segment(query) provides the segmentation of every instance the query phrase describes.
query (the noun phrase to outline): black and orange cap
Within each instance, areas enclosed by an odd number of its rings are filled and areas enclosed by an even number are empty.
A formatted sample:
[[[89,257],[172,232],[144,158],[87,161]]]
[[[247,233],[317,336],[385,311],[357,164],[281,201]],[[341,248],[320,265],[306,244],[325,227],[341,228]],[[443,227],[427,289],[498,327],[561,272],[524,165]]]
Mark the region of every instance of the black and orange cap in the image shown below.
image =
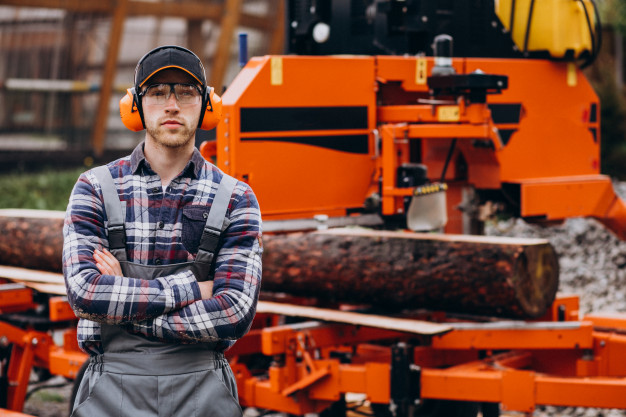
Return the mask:
[[[149,78],[161,70],[169,68],[174,68],[182,70],[186,72],[196,79],[204,87],[206,87],[206,77],[204,67],[200,59],[191,51],[183,47],[172,45],[168,45],[158,47],[150,51],[141,58],[137,65],[135,72],[135,87],[138,91]]]

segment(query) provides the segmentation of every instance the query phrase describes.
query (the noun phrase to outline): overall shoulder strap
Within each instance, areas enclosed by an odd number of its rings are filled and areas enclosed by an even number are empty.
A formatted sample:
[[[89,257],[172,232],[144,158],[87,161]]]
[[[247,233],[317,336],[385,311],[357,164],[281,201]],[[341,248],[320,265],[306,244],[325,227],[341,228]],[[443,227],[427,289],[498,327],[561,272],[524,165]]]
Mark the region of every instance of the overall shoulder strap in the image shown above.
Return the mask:
[[[120,261],[126,261],[126,238],[124,222],[125,218],[126,206],[125,202],[120,201],[117,190],[110,172],[107,166],[100,166],[93,169],[94,174],[98,180],[101,186],[105,208],[108,220],[107,228],[109,244],[109,249],[114,256]]]
[[[203,281],[213,279],[213,274],[211,270],[211,266],[214,260],[218,245],[221,233],[225,227],[226,223],[226,213],[232,195],[237,183],[236,179],[226,174],[224,174],[217,190],[207,217],[196,258],[194,264],[194,273],[198,281]]]

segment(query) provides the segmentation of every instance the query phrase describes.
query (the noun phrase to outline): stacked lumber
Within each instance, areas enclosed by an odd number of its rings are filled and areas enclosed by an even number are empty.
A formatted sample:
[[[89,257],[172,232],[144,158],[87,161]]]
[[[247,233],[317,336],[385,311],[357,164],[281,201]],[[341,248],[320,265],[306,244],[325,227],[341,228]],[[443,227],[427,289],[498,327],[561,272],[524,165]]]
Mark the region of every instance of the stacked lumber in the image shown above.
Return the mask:
[[[263,273],[262,290],[317,298],[321,304],[344,303],[371,305],[380,311],[393,312],[409,309],[430,309],[505,317],[534,318],[543,315],[554,299],[558,285],[558,260],[554,249],[546,240],[379,231],[364,229],[333,229],[323,232],[264,235]],[[63,212],[0,211],[0,265],[61,273],[62,227]]]

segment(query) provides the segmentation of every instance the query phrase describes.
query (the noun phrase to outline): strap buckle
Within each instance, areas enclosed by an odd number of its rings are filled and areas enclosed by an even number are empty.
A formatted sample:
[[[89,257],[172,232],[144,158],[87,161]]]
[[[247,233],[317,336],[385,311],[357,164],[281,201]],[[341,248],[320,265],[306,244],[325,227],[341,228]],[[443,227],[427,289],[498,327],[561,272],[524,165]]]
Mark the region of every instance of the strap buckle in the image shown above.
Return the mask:
[[[108,229],[108,235],[109,245],[110,249],[125,249],[126,245],[126,237],[124,225],[109,225],[107,229]]]
[[[221,230],[215,229],[207,225],[205,225],[201,239],[199,249],[212,253],[215,253],[218,245],[221,233]]]

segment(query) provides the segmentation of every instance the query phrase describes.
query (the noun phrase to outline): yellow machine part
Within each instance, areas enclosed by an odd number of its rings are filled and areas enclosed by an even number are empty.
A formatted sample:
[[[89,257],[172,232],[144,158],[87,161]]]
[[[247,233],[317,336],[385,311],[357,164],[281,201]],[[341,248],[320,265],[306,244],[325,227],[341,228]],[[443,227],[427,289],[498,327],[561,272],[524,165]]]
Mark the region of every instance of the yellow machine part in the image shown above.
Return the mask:
[[[548,51],[553,58],[564,58],[573,54],[573,58],[579,58],[584,51],[591,52],[593,48],[593,41],[596,36],[596,17],[594,11],[594,6],[591,0],[495,0],[495,12],[506,29],[512,32],[513,41],[521,51],[535,52],[540,51]]]

